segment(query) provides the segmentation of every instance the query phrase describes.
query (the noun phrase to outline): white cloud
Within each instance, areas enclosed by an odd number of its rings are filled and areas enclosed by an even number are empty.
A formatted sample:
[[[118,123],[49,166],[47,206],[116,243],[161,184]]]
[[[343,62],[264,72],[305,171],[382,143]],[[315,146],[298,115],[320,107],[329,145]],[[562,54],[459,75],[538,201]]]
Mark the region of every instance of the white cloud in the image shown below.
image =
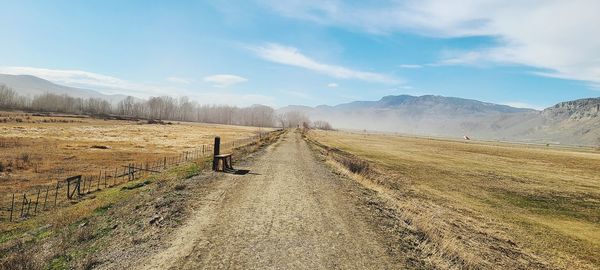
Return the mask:
[[[240,83],[245,82],[248,80],[246,78],[235,75],[227,74],[215,74],[217,75],[213,75],[205,77],[204,76],[204,81],[212,83],[213,86],[222,88],[232,86]]]
[[[262,46],[251,48],[258,56],[266,60],[277,63],[282,64],[299,67],[338,78],[345,79],[354,79],[372,82],[393,84],[401,82],[394,78],[378,73],[355,70],[341,66],[327,64],[321,63],[301,53],[297,48],[284,46],[279,44],[270,43]]]
[[[546,70],[539,75],[586,81],[596,85],[600,84],[600,35],[598,34],[600,1],[594,0],[533,0],[529,1],[475,0],[448,1],[444,0],[403,1],[351,3],[335,0],[325,2],[316,0],[293,0],[287,1],[263,0],[262,3],[283,16],[312,21],[321,24],[330,25],[379,34],[387,34],[397,32],[411,32],[425,36],[444,37],[488,36],[496,39],[497,45],[491,48],[462,53],[443,60],[441,64],[479,64],[480,62],[524,65]]]
[[[313,97],[303,92],[297,91],[282,90],[279,92],[281,92],[288,95],[299,98],[303,99],[307,99],[312,100],[313,98]]]
[[[193,80],[179,77],[174,77],[172,76],[167,78],[167,81],[175,83],[184,84],[190,84],[193,82],[191,81]]]
[[[517,101],[513,102],[506,102],[501,104],[517,108],[527,108],[539,110],[542,110],[548,106],[535,105],[523,102],[520,102]]]
[[[128,94],[140,97],[146,97],[152,95],[160,95],[174,93],[168,89],[161,87],[138,83],[134,83],[129,81],[106,75],[90,72],[78,70],[63,70],[29,67],[0,67],[0,73],[16,75],[31,75],[56,83],[73,87],[85,88],[98,91],[107,94]]]
[[[335,83],[331,83],[327,84],[327,87],[331,88],[335,88],[339,87],[339,84]]]
[[[422,65],[412,64],[403,64],[399,65],[401,68],[412,69],[418,69],[423,67]]]

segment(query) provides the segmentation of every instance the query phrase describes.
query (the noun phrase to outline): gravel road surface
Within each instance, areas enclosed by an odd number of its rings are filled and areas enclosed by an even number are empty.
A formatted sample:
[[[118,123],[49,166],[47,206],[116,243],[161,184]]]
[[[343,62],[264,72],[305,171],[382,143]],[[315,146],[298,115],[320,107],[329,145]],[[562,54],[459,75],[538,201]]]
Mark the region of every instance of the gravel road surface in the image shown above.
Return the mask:
[[[316,157],[307,144],[297,132],[289,132],[277,142],[266,149],[248,168],[250,173],[243,175],[225,174],[211,189],[208,196],[203,196],[201,206],[194,210],[192,217],[171,236],[163,249],[159,249],[157,253],[138,265],[139,269],[396,269],[405,267],[403,258],[390,245],[389,233],[373,219],[370,208],[360,206],[366,202],[364,196],[374,196],[352,181],[333,173],[329,167]]]

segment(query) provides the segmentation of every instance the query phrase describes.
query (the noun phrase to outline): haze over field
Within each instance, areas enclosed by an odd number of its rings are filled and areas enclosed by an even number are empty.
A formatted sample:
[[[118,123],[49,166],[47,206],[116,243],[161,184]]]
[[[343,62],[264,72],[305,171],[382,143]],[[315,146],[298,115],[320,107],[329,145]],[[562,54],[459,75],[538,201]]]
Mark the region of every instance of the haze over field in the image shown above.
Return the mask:
[[[429,95],[417,96],[399,95],[384,97],[377,101],[358,101],[331,106],[323,105],[312,107],[308,106],[292,105],[279,108],[276,112],[280,117],[273,115],[271,108],[254,106],[255,110],[260,107],[260,121],[236,121],[232,118],[214,117],[195,118],[196,113],[191,109],[192,103],[179,104],[181,110],[189,107],[188,112],[180,112],[188,116],[183,118],[168,114],[152,114],[129,115],[139,117],[162,118],[170,120],[180,120],[244,124],[251,123],[262,126],[283,125],[279,121],[286,121],[291,125],[298,125],[304,119],[302,115],[313,121],[325,121],[337,128],[391,132],[420,135],[448,137],[460,137],[467,136],[471,138],[582,145],[600,145],[600,98],[592,98],[559,103],[551,107],[541,110],[521,108],[460,98]],[[102,111],[102,113],[120,113],[125,97],[121,95],[104,95],[96,91],[63,86],[29,75],[8,75],[0,74],[0,83],[12,88],[20,95],[34,97],[47,93],[72,96],[78,98],[98,98],[110,102],[117,110]],[[299,112],[301,116],[294,120],[286,119]],[[143,101],[135,98],[126,102]]]
[[[377,0],[97,1],[75,0],[0,1],[0,269],[530,269],[600,269],[600,0]]]
[[[0,19],[1,26],[19,25],[17,32],[14,27],[0,27],[0,60],[0,82],[29,97],[47,92],[72,96],[101,98],[115,104],[126,96],[141,100],[159,96],[186,97],[200,104],[222,104],[240,106],[260,104],[284,111],[295,108],[305,111],[312,120],[328,120],[336,127],[455,137],[470,136],[489,139],[527,140],[575,144],[596,144],[599,136],[596,105],[598,100],[589,99],[566,104],[562,102],[599,97],[600,43],[596,27],[600,22],[594,11],[600,9],[596,1],[535,1],[528,3],[463,1],[459,4],[436,0],[422,1],[385,1],[377,3],[334,1],[256,1],[208,3],[155,3],[146,7],[132,3],[92,3],[61,1],[49,3],[22,1],[4,4],[5,15]],[[486,104],[508,105],[512,108]]]

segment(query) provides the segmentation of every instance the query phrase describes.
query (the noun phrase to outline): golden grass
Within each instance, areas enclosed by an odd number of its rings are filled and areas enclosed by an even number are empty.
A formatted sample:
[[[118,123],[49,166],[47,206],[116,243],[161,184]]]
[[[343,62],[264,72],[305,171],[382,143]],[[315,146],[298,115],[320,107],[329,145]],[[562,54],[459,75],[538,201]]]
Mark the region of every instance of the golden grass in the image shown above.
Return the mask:
[[[4,168],[0,175],[0,194],[16,192],[41,184],[50,183],[76,174],[96,174],[101,170],[111,169],[133,162],[152,160],[194,149],[203,144],[212,144],[214,136],[221,136],[222,142],[226,142],[255,135],[260,129],[253,127],[229,126],[224,125],[175,122],[170,125],[147,124],[143,122],[95,119],[82,117],[64,116],[36,116],[32,114],[1,112],[0,120],[0,162]],[[27,161],[22,160],[25,156]]]
[[[407,216],[426,237],[432,252],[448,252],[431,258],[443,258],[456,260],[449,264],[439,261],[432,263],[443,268],[461,267],[472,268],[507,267],[516,266],[529,268],[536,267],[595,269],[600,267],[600,182],[600,153],[591,149],[568,149],[500,143],[471,142],[381,135],[370,135],[334,132],[313,132],[308,137],[327,146],[339,149],[369,162],[376,174],[368,175],[381,187],[379,192],[393,198],[399,210]]]

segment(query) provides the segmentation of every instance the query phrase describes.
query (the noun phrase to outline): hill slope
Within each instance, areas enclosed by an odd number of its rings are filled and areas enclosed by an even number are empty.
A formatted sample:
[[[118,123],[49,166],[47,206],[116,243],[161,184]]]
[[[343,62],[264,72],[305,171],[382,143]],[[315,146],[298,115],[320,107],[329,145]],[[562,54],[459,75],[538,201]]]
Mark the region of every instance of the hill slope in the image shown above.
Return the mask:
[[[101,98],[113,103],[123,99],[127,96],[121,95],[106,95],[93,90],[70,87],[57,84],[51,82],[31,75],[16,75],[0,74],[0,84],[5,85],[11,88],[21,95],[33,97],[34,96],[46,93],[59,94],[59,95],[66,94],[73,97],[84,98]]]
[[[420,96],[398,95],[400,96],[387,96],[377,101],[360,101],[332,106],[321,105],[316,107],[290,106],[279,109],[280,112],[295,110],[303,112],[313,120],[323,120],[328,121],[337,128],[362,130],[363,129],[421,135],[460,137],[465,135],[476,138],[593,145],[597,144],[600,136],[600,98],[578,100],[561,103],[542,111],[525,109],[461,98],[426,95]]]

